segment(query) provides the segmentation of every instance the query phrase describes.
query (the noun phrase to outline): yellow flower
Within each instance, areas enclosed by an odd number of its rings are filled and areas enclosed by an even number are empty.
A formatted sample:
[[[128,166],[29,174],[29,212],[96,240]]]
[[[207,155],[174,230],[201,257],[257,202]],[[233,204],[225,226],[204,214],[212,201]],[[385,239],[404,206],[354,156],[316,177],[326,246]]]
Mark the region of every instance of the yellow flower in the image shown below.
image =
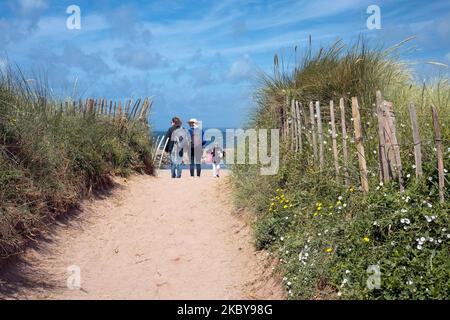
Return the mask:
[[[316,210],[321,211],[322,209],[322,207],[320,206],[316,208],[318,209]]]
[[[287,199],[286,198],[286,203],[289,203],[291,201]]]
[[[284,203],[284,200],[281,200],[280,202],[281,204]]]
[[[272,201],[271,206],[274,206],[276,204],[273,202]]]
[[[293,207],[292,203],[291,205],[290,203],[289,207]]]
[[[330,253],[334,250],[330,247],[329,247],[325,249],[325,252]]]
[[[285,197],[282,193],[281,198],[285,198]]]
[[[339,199],[339,201],[337,201],[336,205],[338,206],[342,205],[342,203]]]
[[[313,215],[315,218],[318,214],[317,210],[316,213],[315,211]]]
[[[349,190],[349,192],[354,192],[355,191],[354,187],[350,187]]]
[[[274,199],[279,200],[280,200],[280,198],[278,196]]]
[[[370,240],[370,239],[367,235],[363,237],[363,241],[365,242],[369,242]]]

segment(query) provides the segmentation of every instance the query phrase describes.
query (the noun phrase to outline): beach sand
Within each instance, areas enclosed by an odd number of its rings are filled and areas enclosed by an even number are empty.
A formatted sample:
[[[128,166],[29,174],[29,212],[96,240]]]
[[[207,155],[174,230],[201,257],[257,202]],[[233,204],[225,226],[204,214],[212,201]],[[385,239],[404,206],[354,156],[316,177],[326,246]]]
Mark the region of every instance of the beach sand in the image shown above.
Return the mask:
[[[129,179],[117,178],[116,185],[109,194],[85,201],[80,208],[63,221],[59,221],[52,231],[27,250],[22,256],[6,265],[0,274],[0,298],[41,299],[284,299],[284,294],[279,279],[271,273],[274,261],[266,252],[256,252],[253,247],[250,229],[243,213],[233,209],[225,171],[220,179],[212,177],[211,171],[203,170],[201,178],[193,178],[184,170],[182,179],[170,179],[168,170],[161,170],[159,177],[134,176]],[[74,279],[67,269],[80,271],[81,288],[67,288],[68,279]]]

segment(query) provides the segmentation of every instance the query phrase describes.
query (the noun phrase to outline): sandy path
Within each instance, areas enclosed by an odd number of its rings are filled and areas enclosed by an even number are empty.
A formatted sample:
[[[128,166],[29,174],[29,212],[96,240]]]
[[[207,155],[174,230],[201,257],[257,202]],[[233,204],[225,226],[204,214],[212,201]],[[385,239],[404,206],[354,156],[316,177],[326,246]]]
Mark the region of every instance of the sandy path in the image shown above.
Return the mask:
[[[128,180],[121,179],[108,197],[85,202],[78,214],[56,228],[47,241],[41,241],[37,247],[29,249],[21,260],[10,264],[0,275],[0,297],[39,299],[260,299],[283,299],[283,290],[271,274],[271,264],[266,254],[254,251],[248,226],[232,209],[226,180],[213,178],[210,171],[205,171],[201,178],[192,178],[186,175],[181,179],[170,179],[167,172],[163,171],[160,177],[136,176]],[[81,271],[81,290],[68,290],[67,285],[67,266],[78,265]]]

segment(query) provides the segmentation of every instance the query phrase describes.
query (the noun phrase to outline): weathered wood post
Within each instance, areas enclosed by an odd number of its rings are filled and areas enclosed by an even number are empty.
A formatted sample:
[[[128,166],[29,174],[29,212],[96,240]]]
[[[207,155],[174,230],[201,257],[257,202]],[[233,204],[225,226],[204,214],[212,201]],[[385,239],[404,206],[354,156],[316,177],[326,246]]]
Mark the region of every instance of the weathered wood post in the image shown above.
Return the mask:
[[[316,100],[316,106],[317,126],[318,130],[319,146],[319,162],[320,170],[324,170],[324,145],[323,128],[321,115],[320,102]]]
[[[333,151],[334,163],[336,174],[337,180],[339,177],[339,164],[338,155],[337,140],[336,141],[337,136],[336,133],[335,116],[334,102],[332,99],[330,102],[330,114],[331,120],[332,140],[332,145]]]
[[[434,132],[436,148],[436,154],[438,165],[439,188],[439,193],[440,203],[444,203],[445,199],[444,190],[445,186],[444,173],[444,168],[443,151],[441,133],[439,124],[438,113],[436,108],[433,104],[432,109],[432,116],[433,120]]]
[[[414,104],[410,102],[409,106],[409,110],[412,127],[413,138],[414,146],[415,166],[416,166],[415,170],[417,178],[423,175],[422,164],[421,142],[419,133],[417,116],[416,112],[416,108]]]
[[[295,100],[293,97],[290,104],[291,114],[291,118],[290,116],[291,122],[291,130],[292,128],[291,137],[291,151],[293,152],[297,152],[298,148],[297,131],[297,122],[296,120],[297,116],[295,106]]]
[[[367,168],[364,149],[361,122],[358,101],[356,97],[352,97],[352,112],[354,123],[355,140],[358,154],[359,167],[360,171],[360,175],[362,191],[366,193],[369,191],[369,186],[367,176]]]
[[[400,148],[396,133],[396,129],[394,121],[393,106],[391,102],[384,101],[383,104],[386,117],[387,123],[390,133],[395,166],[396,173],[397,171],[400,190],[400,192],[404,192],[404,185],[402,173],[402,164],[400,154]]]
[[[317,160],[318,158],[317,145],[317,141],[315,120],[314,105],[312,101],[311,101],[309,106],[310,112],[310,122],[311,126],[312,138],[313,149],[314,159]]]
[[[349,184],[348,160],[348,153],[347,142],[348,138],[347,134],[345,116],[345,105],[344,100],[342,97],[340,100],[341,122],[342,137],[343,149],[343,157],[344,177],[344,181],[346,186],[350,185]]]
[[[303,150],[302,131],[302,126],[301,111],[303,111],[301,107],[301,103],[300,106],[298,101],[295,101],[295,107],[297,118],[296,117],[297,125],[297,131],[298,151],[302,152]]]
[[[384,183],[388,182],[390,179],[389,167],[388,162],[386,156],[386,143],[385,139],[384,120],[383,104],[383,100],[381,92],[377,90],[376,95],[376,108],[378,123],[379,147],[379,155],[381,174],[381,178]]]

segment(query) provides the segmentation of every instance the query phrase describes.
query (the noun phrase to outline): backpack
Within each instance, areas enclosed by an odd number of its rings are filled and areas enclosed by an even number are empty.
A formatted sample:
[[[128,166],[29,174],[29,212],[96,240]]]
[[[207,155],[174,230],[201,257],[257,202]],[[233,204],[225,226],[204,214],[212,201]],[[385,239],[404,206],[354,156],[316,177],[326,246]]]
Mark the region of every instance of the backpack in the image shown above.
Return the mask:
[[[172,163],[177,164],[181,164],[183,160],[183,156],[184,150],[187,146],[187,141],[188,141],[186,132],[183,128],[179,128],[175,130],[174,130],[171,138],[173,143],[173,147],[170,155],[171,161]]]

